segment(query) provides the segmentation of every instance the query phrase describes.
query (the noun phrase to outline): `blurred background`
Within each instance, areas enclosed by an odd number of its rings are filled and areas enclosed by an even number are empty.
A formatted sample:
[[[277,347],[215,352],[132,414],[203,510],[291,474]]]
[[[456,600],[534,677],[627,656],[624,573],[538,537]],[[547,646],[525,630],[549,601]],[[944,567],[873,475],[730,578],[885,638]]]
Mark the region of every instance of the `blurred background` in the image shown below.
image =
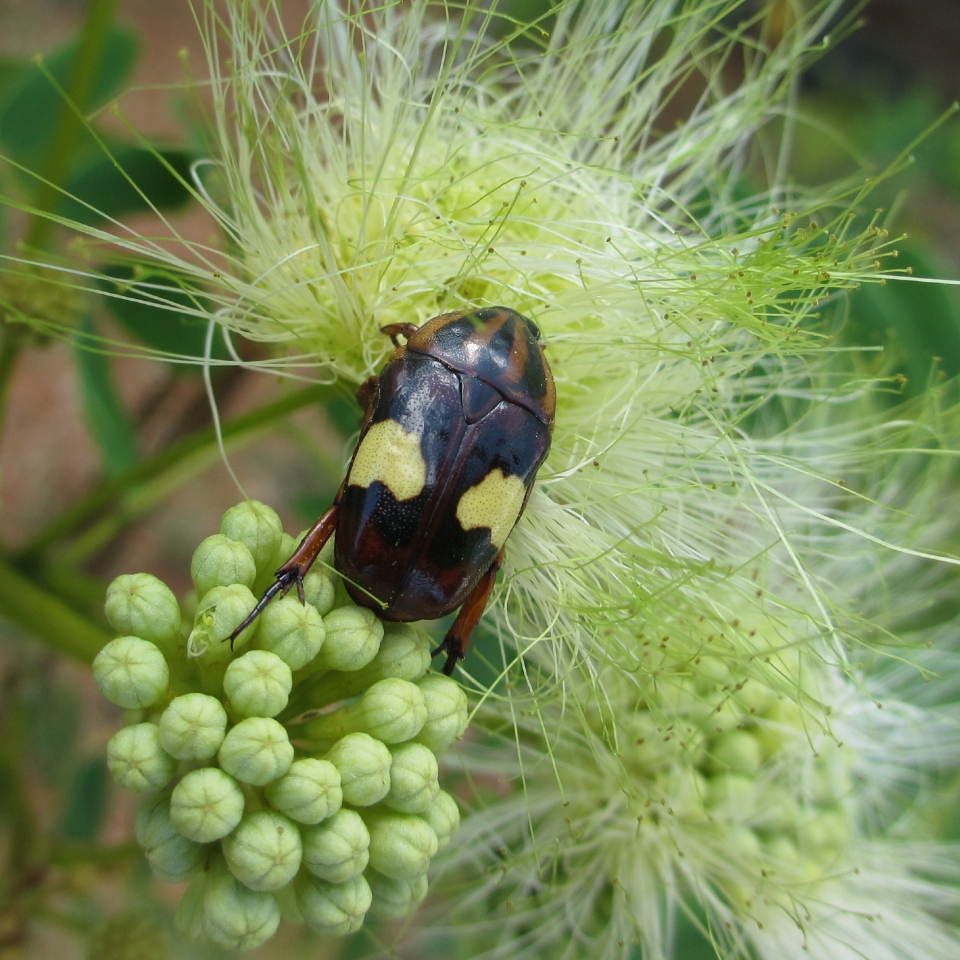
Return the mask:
[[[211,440],[210,409],[198,368],[78,348],[61,337],[44,338],[5,322],[0,360],[0,577],[0,594],[24,596],[24,580],[99,625],[105,584],[122,572],[154,573],[180,594],[189,590],[189,558],[199,540],[217,530],[220,514],[240,498]],[[105,743],[119,725],[119,711],[101,699],[87,668],[34,639],[23,616],[0,622],[0,958],[143,958],[224,956],[222,952],[178,941],[163,907],[176,902],[180,889],[152,882],[131,837],[135,799],[112,787],[103,760]],[[880,185],[872,198],[892,236],[903,234],[897,264],[925,277],[960,278],[960,121],[944,116],[960,93],[960,3],[955,0],[871,0],[855,30],[804,74],[790,175],[811,184],[846,176],[861,168],[882,172],[911,145],[912,163]],[[203,76],[203,53],[187,0],[120,0],[90,90],[88,106],[98,130],[181,234],[217,243],[213,226],[174,178],[201,148],[184,85],[185,76]],[[271,377],[231,368],[214,375],[214,385],[233,466],[250,496],[273,505],[293,535],[314,520],[334,494],[358,412],[348,394],[321,405],[307,393],[280,392]],[[59,98],[43,71],[65,83],[88,7],[82,0],[0,0],[0,152],[29,168],[49,172],[55,157]],[[960,288],[905,282],[861,289],[837,309],[848,342],[884,347],[875,369],[904,374],[903,397],[920,391],[930,379],[960,374]],[[204,331],[162,313],[96,298],[80,322],[87,337],[202,355]],[[149,234],[153,220],[138,195],[118,180],[89,135],[79,130],[61,172],[72,193]],[[335,945],[289,929],[253,956],[360,956],[368,933]],[[0,219],[2,251],[15,255],[21,240],[48,242],[30,216],[6,210]],[[28,199],[37,186],[8,165],[0,173],[0,192]],[[3,320],[15,318],[24,280],[0,279]],[[113,913],[142,910],[142,927],[111,923]],[[159,150],[169,167],[138,146],[134,130]],[[122,93],[120,115],[97,109]],[[544,6],[527,0],[513,4],[521,16]],[[79,206],[63,213],[89,219],[90,209]],[[297,20],[307,4],[284,3]],[[51,302],[51,317],[76,305]]]

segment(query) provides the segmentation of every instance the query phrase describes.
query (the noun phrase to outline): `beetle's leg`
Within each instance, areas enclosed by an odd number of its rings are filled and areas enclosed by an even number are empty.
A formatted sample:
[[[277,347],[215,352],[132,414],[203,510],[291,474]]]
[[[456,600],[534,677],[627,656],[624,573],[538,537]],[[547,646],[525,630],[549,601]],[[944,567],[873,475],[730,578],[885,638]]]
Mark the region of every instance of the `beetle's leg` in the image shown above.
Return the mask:
[[[416,325],[411,323],[394,323],[381,327],[381,332],[389,336],[396,347],[400,346],[397,337],[401,335],[408,340],[420,328]]]
[[[372,404],[375,397],[378,380],[378,376],[371,376],[358,387],[355,395],[358,404],[365,413]]]
[[[307,533],[291,556],[277,569],[275,582],[269,586],[251,612],[225,640],[229,640],[232,651],[234,642],[241,632],[254,621],[275,595],[287,593],[292,586],[296,585],[298,596],[301,602],[305,602],[303,587],[303,579],[336,528],[339,509],[339,493],[336,502],[326,510]]]
[[[439,646],[431,652],[431,658],[442,652],[446,652],[447,657],[443,667],[443,673],[449,676],[453,671],[458,660],[463,659],[472,631],[483,613],[503,558],[503,549],[501,548],[490,567],[477,583],[473,590],[464,602],[454,622]]]

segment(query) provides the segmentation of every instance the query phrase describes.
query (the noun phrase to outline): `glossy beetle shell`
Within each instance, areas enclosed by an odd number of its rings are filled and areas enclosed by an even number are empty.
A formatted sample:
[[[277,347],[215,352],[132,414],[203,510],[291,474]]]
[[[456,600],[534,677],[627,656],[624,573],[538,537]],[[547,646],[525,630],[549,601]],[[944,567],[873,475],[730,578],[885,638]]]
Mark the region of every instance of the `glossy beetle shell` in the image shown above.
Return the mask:
[[[336,527],[335,562],[354,601],[376,609],[383,618],[395,620],[436,619],[460,606],[493,563],[525,505],[537,471],[549,451],[555,404],[554,383],[533,323],[508,308],[496,307],[443,315],[426,323],[392,354],[378,378],[374,397],[344,484]]]

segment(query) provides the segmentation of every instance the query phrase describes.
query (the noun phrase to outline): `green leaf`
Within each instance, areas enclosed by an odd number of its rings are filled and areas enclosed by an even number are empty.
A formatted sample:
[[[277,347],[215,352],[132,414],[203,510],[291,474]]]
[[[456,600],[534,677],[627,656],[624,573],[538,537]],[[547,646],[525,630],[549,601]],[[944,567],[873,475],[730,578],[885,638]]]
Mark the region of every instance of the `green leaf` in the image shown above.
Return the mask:
[[[192,196],[187,184],[192,157],[183,150],[156,150],[124,145],[113,151],[113,157],[103,156],[96,157],[70,179],[65,188],[68,195],[64,197],[58,212],[67,218],[86,223],[92,223],[103,217],[118,218],[126,214],[156,209],[170,209],[185,205]]]
[[[21,60],[4,57],[0,57],[0,102],[7,97],[16,84],[20,83],[33,65],[28,61]]]
[[[50,74],[63,89],[68,84],[80,41],[74,40],[44,59],[43,67],[32,64],[0,105],[0,144],[12,158],[30,168],[39,168],[52,142],[63,100],[61,93],[50,81],[46,73]],[[109,34],[92,86],[88,110],[92,110],[106,102],[120,89],[133,67],[137,50],[136,39],[130,31],[114,27]],[[92,137],[87,136],[83,145],[87,154],[97,147]]]
[[[190,314],[207,310],[207,304],[201,293],[191,288],[187,280],[156,272],[136,271],[127,265],[111,265],[103,271],[111,279],[100,282],[100,287],[107,295],[104,300],[114,317],[142,343],[162,353],[200,359],[204,357],[208,322]],[[227,359],[229,355],[219,330],[213,341],[212,358]],[[198,364],[176,364],[178,372],[200,373],[201,368]]]
[[[132,424],[117,394],[114,384],[108,356],[94,350],[78,346],[75,351],[76,362],[81,386],[82,400],[88,428],[99,448],[104,471],[111,476],[115,476],[133,465],[138,459],[135,434]],[[90,317],[85,317],[80,324],[81,332],[91,338],[97,333]]]

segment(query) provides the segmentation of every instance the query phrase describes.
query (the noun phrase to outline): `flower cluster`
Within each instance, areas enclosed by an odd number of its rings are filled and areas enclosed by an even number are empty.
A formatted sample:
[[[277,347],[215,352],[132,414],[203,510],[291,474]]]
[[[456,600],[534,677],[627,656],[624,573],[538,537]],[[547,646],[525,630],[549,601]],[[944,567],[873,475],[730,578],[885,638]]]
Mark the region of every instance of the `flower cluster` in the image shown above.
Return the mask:
[[[109,770],[119,786],[148,796],[137,817],[136,836],[156,877],[168,881],[192,880],[177,913],[185,932],[225,948],[251,949],[273,934],[283,914],[325,934],[348,934],[360,928],[368,909],[390,918],[405,916],[425,897],[430,859],[448,843],[460,820],[456,801],[439,787],[437,757],[465,730],[467,697],[452,679],[429,672],[431,639],[423,632],[404,624],[384,624],[369,610],[350,603],[332,568],[311,571],[304,580],[305,604],[294,595],[276,600],[230,645],[225,640],[253,608],[255,596],[294,546],[271,508],[250,500],[226,511],[219,533],[201,542],[190,565],[197,597],[192,625],[182,625],[180,605],[168,587],[150,574],[122,575],[110,585],[106,605],[108,620],[123,635],[107,644],[94,661],[95,681],[109,701],[136,713],[136,720],[113,736],[106,750]]]

